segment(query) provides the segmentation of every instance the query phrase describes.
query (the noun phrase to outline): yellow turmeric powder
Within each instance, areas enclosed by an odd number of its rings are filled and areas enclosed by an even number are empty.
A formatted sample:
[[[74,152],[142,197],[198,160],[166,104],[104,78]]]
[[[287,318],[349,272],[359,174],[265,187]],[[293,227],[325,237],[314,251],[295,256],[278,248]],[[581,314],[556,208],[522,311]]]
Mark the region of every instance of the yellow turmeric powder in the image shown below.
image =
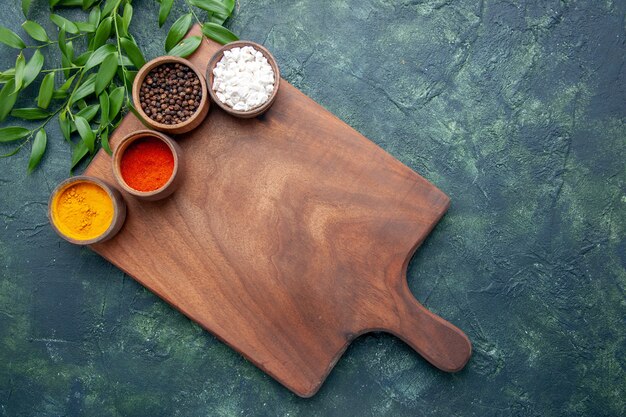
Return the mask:
[[[53,222],[64,235],[77,240],[91,240],[101,235],[108,229],[112,222],[114,213],[113,201],[106,191],[97,184],[85,181],[79,181],[63,189],[53,197],[51,214]]]

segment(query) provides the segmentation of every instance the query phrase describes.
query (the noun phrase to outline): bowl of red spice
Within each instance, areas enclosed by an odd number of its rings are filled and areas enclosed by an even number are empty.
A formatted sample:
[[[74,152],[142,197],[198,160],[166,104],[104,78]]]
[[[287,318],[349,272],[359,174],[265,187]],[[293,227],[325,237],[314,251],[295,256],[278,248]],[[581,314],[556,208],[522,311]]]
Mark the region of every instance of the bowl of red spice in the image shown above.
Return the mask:
[[[133,82],[132,93],[134,106],[144,123],[149,127],[169,134],[180,134],[188,132],[195,128],[206,118],[210,104],[208,97],[206,82],[202,73],[197,70],[187,59],[171,56],[163,56],[148,62],[138,72]]]
[[[172,194],[180,184],[181,158],[182,151],[177,143],[162,133],[150,130],[140,130],[128,135],[121,140],[114,151],[112,160],[114,176],[123,190],[139,199],[150,201],[160,200]]]

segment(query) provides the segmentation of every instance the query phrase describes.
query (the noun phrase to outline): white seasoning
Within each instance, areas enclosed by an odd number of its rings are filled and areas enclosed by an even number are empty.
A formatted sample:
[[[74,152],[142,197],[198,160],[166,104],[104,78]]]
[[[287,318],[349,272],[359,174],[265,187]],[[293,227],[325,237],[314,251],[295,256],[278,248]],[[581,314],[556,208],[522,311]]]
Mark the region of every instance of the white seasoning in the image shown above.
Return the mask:
[[[225,51],[222,57],[213,70],[214,79],[212,88],[221,102],[238,111],[247,111],[259,107],[268,101],[274,89],[275,75],[273,70],[266,57],[252,46],[246,46],[242,48],[236,47]]]

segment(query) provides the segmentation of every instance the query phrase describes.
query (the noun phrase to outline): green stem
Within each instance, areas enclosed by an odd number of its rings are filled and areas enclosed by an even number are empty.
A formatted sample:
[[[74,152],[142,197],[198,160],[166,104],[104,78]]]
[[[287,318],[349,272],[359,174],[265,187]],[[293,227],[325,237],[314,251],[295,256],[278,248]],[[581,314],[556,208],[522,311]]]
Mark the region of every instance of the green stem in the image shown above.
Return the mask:
[[[40,49],[51,45],[58,44],[58,40],[53,40],[55,41],[50,41],[40,45],[28,45],[23,49]],[[66,41],[70,41],[79,38],[86,36],[89,33],[83,33],[66,39]]]
[[[62,105],[54,112],[38,127],[33,130],[33,132],[37,130],[39,130],[47,126],[48,123],[64,108],[67,103],[65,103]],[[32,134],[31,132],[31,136],[32,138]]]
[[[66,70],[72,70],[81,69],[85,67],[83,66],[72,66],[74,67],[69,67],[50,69],[43,70],[41,71],[42,73],[49,72],[54,72]]]
[[[191,5],[188,0],[185,0],[185,2],[189,10],[192,14],[196,20],[201,26],[202,24],[202,23],[196,14],[195,11]]]
[[[35,128],[31,130],[29,134],[22,143],[8,155],[14,155],[18,153],[23,147],[31,141],[36,132],[43,128],[45,128],[50,121],[64,108],[67,103],[65,103],[62,105],[45,120],[42,124]]]
[[[120,60],[120,65],[122,69],[123,79],[123,84],[127,103],[130,103],[130,99],[128,90],[127,85],[127,71],[123,62],[122,55],[119,32],[117,21],[117,16],[119,16],[118,11],[119,3],[115,8],[113,12],[113,21],[114,23],[118,56]]]
[[[78,80],[74,86],[70,95],[64,106],[68,112],[73,121],[74,119],[72,112],[70,111],[70,107],[71,101],[75,92],[77,88],[80,84],[83,78],[85,72],[81,69],[80,71],[80,75],[78,79]]]

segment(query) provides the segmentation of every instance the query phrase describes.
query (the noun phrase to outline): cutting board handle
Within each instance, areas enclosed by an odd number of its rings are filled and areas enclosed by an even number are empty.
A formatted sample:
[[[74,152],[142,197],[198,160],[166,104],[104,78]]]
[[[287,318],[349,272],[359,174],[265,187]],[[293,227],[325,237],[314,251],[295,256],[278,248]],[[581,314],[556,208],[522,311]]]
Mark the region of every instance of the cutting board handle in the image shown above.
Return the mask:
[[[389,327],[387,331],[402,339],[434,366],[446,372],[456,372],[461,370],[469,360],[472,352],[471,343],[466,335],[457,327],[431,312],[419,303],[413,296],[405,283],[402,289],[396,298],[395,318],[387,322]]]

